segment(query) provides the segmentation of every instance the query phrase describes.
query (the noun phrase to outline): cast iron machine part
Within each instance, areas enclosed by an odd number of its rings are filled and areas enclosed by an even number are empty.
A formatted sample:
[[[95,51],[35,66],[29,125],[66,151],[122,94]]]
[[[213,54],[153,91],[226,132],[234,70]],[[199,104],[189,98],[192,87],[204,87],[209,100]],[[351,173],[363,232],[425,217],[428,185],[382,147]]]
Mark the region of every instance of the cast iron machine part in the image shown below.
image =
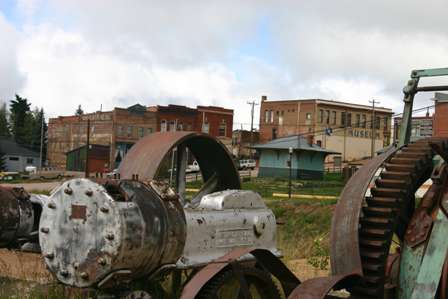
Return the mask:
[[[280,280],[282,288],[287,295],[298,285],[299,281],[279,260],[280,253],[276,247],[276,223],[274,215],[257,193],[241,189],[239,175],[229,154],[221,143],[208,135],[189,132],[154,133],[144,138],[132,147],[119,168],[121,180],[105,180],[75,179],[64,182],[48,196],[39,196],[25,194],[13,196],[1,187],[0,200],[10,204],[12,213],[2,213],[2,220],[13,225],[0,227],[2,245],[22,249],[15,243],[24,236],[34,235],[34,242],[38,241],[43,259],[49,271],[64,285],[80,289],[93,289],[112,294],[120,293],[119,298],[159,298],[151,289],[126,289],[131,282],[139,282],[148,285],[148,281],[155,281],[169,273],[173,274],[172,289],[177,298],[227,298],[229,293],[246,298],[259,296],[266,299],[278,298],[281,291],[273,283],[271,272]],[[185,196],[185,173],[187,152],[195,157],[200,167],[204,184],[198,193],[188,202]],[[159,173],[166,168],[166,161],[175,161],[174,188]],[[29,213],[25,223],[21,220],[23,205]],[[36,208],[32,209],[32,198],[38,198]],[[181,273],[187,274],[187,279],[181,279]]]

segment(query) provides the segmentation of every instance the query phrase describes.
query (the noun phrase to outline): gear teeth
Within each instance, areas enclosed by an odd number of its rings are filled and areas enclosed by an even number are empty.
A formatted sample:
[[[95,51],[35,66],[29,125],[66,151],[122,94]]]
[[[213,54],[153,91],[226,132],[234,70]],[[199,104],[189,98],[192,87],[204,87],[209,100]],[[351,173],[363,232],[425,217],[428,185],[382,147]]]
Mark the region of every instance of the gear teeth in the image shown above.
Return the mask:
[[[432,168],[432,157],[434,153],[429,144],[434,139],[430,139],[410,144],[401,149],[386,162],[379,178],[375,180],[375,187],[371,188],[371,196],[366,198],[366,206],[363,207],[360,219],[359,236],[359,246],[364,275],[362,283],[351,289],[351,298],[384,299],[385,269],[393,234],[398,225],[400,212],[414,195],[414,188],[425,181],[426,176],[429,176]],[[445,146],[445,141],[437,140]]]

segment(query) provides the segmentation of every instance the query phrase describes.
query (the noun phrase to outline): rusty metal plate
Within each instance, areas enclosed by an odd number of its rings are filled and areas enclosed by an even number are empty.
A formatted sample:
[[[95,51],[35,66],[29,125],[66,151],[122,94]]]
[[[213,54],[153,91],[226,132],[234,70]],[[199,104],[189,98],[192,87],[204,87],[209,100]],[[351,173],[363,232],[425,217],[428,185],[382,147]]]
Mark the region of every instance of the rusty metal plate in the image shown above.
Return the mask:
[[[218,140],[208,135],[195,132],[190,132],[180,131],[178,132],[159,132],[151,134],[139,140],[130,150],[124,158],[119,168],[120,177],[123,179],[131,179],[137,175],[140,180],[153,180],[157,175],[160,170],[162,161],[169,155],[172,150],[180,145],[187,147],[196,159],[200,167],[204,181],[208,181],[216,172],[219,178],[219,190],[228,189],[241,189],[241,184],[238,172],[229,153],[223,144]]]
[[[359,249],[359,242],[358,231],[360,215],[365,195],[370,183],[379,167],[399,149],[391,147],[384,153],[374,158],[357,171],[347,183],[341,194],[332,219],[331,232],[331,267],[333,275],[342,275],[346,273],[357,273],[362,275],[362,267]]]
[[[72,205],[71,208],[71,215],[70,219],[79,219],[86,220],[86,215],[87,207],[83,205]]]

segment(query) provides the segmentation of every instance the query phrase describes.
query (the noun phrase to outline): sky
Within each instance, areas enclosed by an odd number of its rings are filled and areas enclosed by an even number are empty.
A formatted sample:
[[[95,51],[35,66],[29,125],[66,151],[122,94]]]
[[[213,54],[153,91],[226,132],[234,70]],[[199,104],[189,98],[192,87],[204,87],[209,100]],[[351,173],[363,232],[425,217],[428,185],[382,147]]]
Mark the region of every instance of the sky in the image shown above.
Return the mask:
[[[408,1],[369,0],[309,1],[228,0],[224,1],[204,0],[158,0],[0,0],[0,101],[8,102],[17,94],[27,98],[34,106],[43,107],[49,117],[73,114],[80,103],[85,112],[125,107],[138,103],[145,105],[212,105],[235,109],[234,128],[248,128],[250,123],[250,100],[259,102],[262,94],[273,100],[280,99],[320,98],[366,104],[373,98],[398,113],[402,111],[402,89],[412,69],[443,67],[448,65],[448,21],[445,16],[448,6],[447,0]],[[426,94],[417,99],[416,108],[430,105],[432,95]],[[259,122],[259,114],[256,108],[255,125]]]

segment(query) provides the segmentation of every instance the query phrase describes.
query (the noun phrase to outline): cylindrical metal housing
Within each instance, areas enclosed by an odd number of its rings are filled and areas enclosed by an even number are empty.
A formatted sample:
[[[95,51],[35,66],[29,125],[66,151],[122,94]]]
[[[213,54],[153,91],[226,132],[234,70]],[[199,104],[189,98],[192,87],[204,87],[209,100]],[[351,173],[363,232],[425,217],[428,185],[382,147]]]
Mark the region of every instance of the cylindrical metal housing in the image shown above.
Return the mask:
[[[16,240],[20,237],[28,236],[31,232],[33,228],[34,218],[34,213],[31,201],[29,199],[30,197],[23,188],[4,187],[0,186],[0,247],[7,247],[18,241]]]
[[[123,181],[112,183],[99,184],[86,179],[74,179],[63,184],[49,197],[48,202],[44,205],[40,223],[39,237],[43,255],[50,270],[61,283],[77,287],[88,287],[92,286],[107,287],[114,283],[119,283],[147,275],[164,265],[175,264],[181,255],[185,244],[186,232],[185,216],[178,201],[162,195],[152,187],[136,181]]]

